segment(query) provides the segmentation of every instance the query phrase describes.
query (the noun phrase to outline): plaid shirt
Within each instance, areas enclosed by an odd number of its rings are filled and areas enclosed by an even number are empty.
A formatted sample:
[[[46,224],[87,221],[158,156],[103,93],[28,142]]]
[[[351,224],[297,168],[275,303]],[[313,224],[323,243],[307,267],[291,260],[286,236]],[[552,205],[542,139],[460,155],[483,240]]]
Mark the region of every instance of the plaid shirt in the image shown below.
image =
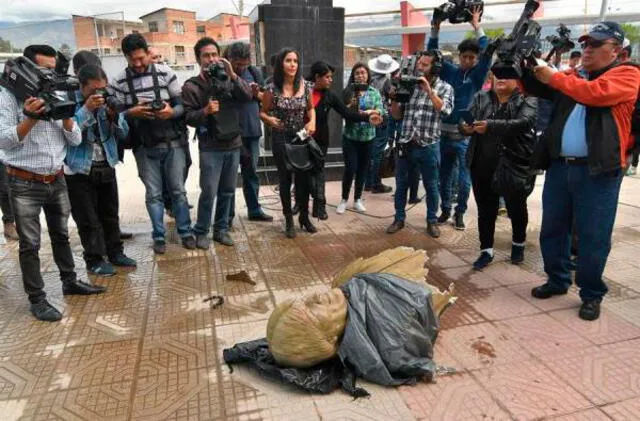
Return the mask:
[[[453,109],[454,99],[454,92],[452,86],[438,78],[432,88],[443,102],[443,106],[440,111],[436,111],[433,103],[428,94],[420,88],[416,87],[405,110],[403,127],[399,143],[408,143],[413,141],[422,146],[425,146],[439,141],[441,133],[441,118],[450,115]]]
[[[354,122],[347,120],[344,129],[344,136],[352,140],[359,141],[372,141],[375,137],[376,127],[367,122]],[[372,109],[379,111],[381,115],[384,115],[384,109],[380,92],[370,85],[368,89],[360,100],[359,107],[359,111],[363,111]]]
[[[23,104],[19,103],[13,95],[5,89],[0,89],[0,159],[5,165],[42,175],[50,175],[60,171],[63,165],[67,150],[67,146],[78,146],[82,140],[81,130],[75,122],[71,131],[65,131],[61,120],[52,121],[40,120],[21,141],[18,136],[17,125],[27,118],[22,111]]]

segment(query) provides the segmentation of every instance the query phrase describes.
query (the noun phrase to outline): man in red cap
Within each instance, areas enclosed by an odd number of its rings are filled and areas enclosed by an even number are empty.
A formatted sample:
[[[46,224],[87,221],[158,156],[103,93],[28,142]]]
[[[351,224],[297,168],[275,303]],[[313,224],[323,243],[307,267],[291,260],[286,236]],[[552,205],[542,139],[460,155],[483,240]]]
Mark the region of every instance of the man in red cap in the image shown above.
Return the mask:
[[[623,46],[624,32],[617,22],[601,22],[593,27],[589,33],[579,38],[583,50],[582,65],[587,77],[559,72],[547,66],[538,66],[523,76],[523,83],[527,91],[537,96],[555,101],[556,107],[550,126],[538,149],[538,167],[547,170],[543,194],[543,216],[540,239],[545,271],[549,277],[547,283],[532,289],[532,296],[542,299],[566,293],[571,284],[570,263],[571,227],[574,220],[580,242],[577,261],[576,282],[583,302],[578,315],[584,320],[596,320],[600,313],[600,304],[608,289],[602,278],[611,245],[611,239],[622,177],[632,145],[631,120],[640,87],[640,70],[633,66],[619,65],[618,56]]]

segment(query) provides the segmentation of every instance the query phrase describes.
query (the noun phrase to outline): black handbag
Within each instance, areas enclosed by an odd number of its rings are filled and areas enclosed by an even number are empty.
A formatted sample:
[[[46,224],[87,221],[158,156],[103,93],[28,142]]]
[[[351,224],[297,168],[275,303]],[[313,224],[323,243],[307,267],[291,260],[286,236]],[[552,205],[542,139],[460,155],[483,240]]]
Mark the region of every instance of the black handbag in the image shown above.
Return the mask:
[[[303,172],[320,169],[324,164],[324,154],[315,140],[305,132],[301,130],[291,142],[285,144],[285,164],[288,171],[294,171]]]
[[[391,146],[385,150],[383,156],[381,164],[379,170],[379,174],[380,178],[387,178],[394,177],[395,173],[396,159],[396,150],[395,146]]]

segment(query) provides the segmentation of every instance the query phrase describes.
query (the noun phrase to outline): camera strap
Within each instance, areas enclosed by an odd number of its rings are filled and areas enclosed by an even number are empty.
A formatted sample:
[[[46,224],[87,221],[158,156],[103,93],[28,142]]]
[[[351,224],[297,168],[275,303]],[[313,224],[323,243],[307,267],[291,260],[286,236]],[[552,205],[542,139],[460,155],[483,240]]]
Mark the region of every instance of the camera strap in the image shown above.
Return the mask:
[[[153,85],[153,89],[155,97],[155,100],[160,101],[162,101],[161,96],[159,83],[158,76],[155,64],[152,64],[151,67]]]
[[[133,84],[133,75],[131,69],[127,68],[125,72],[126,74],[126,80],[131,98],[133,106],[137,105],[139,101],[135,90]],[[159,81],[157,71],[155,64],[150,64],[151,71],[154,95],[156,100],[162,101],[161,97]]]
[[[138,100],[133,84],[133,76],[131,70],[127,67],[125,71],[126,76],[126,80],[128,87],[129,93],[131,97],[132,101],[132,105],[134,106],[138,104]]]

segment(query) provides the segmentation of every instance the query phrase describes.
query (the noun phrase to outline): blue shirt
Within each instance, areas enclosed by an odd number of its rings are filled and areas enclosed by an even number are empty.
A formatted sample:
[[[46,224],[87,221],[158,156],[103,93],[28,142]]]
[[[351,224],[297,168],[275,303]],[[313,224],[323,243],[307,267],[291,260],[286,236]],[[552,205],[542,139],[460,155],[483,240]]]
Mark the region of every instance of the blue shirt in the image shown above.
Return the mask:
[[[240,124],[242,131],[242,137],[260,137],[262,134],[261,122],[259,116],[259,102],[253,98],[251,101],[243,102],[240,106]],[[249,68],[246,68],[242,75],[239,76],[248,83],[252,83],[254,82],[260,84],[261,81],[255,80]]]
[[[560,155],[564,157],[588,157],[588,149],[586,139],[586,106],[577,103],[568,118],[563,129],[562,138],[561,153]]]

